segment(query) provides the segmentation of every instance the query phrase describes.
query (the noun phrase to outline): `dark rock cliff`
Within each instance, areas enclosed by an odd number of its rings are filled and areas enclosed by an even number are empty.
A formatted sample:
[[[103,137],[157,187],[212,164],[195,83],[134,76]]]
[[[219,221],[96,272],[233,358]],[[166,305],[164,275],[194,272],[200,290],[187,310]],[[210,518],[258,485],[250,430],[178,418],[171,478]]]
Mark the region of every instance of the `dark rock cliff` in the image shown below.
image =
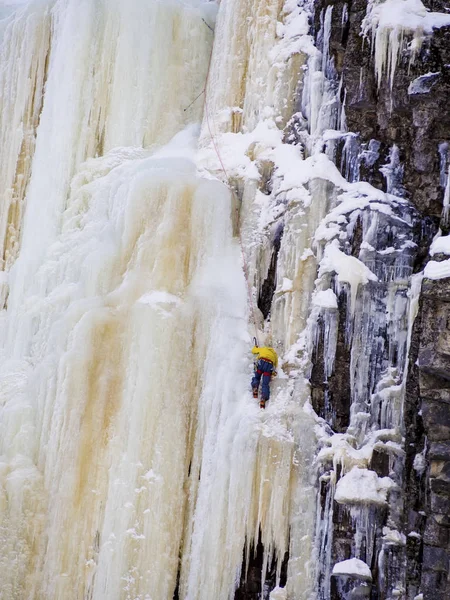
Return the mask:
[[[391,89],[386,76],[377,87],[371,46],[361,35],[361,26],[368,5],[365,0],[350,2],[318,2],[315,6],[314,28],[319,32],[321,15],[328,5],[333,5],[330,51],[338,74],[342,79],[348,130],[355,134],[353,153],[340,163],[344,176],[356,176],[385,191],[390,191],[410,201],[417,211],[413,234],[408,238],[418,244],[412,264],[414,273],[423,270],[431,241],[440,226],[445,233],[448,227],[443,211],[445,183],[442,176],[448,167],[447,145],[450,139],[450,113],[448,109],[450,86],[450,28],[441,28],[425,40],[419,55],[411,65],[407,47],[401,54]],[[421,591],[424,598],[442,599],[450,597],[449,569],[450,499],[450,326],[449,281],[424,280],[419,311],[412,335],[403,424],[405,456],[402,462],[402,489],[397,499],[399,503],[397,519],[393,518],[391,505],[389,518],[406,537],[406,548],[393,548],[381,561],[378,547],[371,564],[379,571],[370,591],[370,598],[390,598],[393,587],[388,580],[397,580],[396,596],[413,600]],[[334,423],[316,400],[316,407],[337,431],[345,431],[346,419],[340,416],[346,409],[345,382],[349,380],[348,358],[345,344],[338,344],[334,376],[337,393],[331,395],[330,414],[334,414]],[[335,518],[334,554],[341,560],[349,557],[351,542],[345,540],[351,527],[345,515]],[[428,73],[434,73],[431,87],[411,94],[411,82]],[[398,149],[395,190],[383,167],[391,162],[393,145]],[[320,364],[316,363],[312,373],[313,399],[321,396]],[[332,597],[351,598],[351,587],[332,585]],[[387,475],[390,468],[375,454],[371,467],[381,475]],[[424,1],[429,10],[445,12],[447,3],[443,1]],[[380,514],[376,537],[380,539],[382,527],[388,520],[388,514]],[[423,468],[417,468],[417,455],[425,457]],[[343,18],[343,10],[348,11],[348,19]],[[371,160],[363,160],[370,150]]]
[[[323,49],[324,15],[332,6],[329,50],[336,93],[345,110],[347,133],[335,147],[333,159],[347,181],[364,181],[403,200],[390,216],[380,215],[374,232],[371,211],[365,208],[349,216],[344,253],[360,258],[379,277],[359,297],[352,337],[363,336],[362,345],[348,337],[348,294],[338,293],[336,354],[332,374],[326,374],[324,347],[327,327],[319,315],[319,340],[314,354],[310,381],[313,407],[336,433],[348,433],[352,403],[364,405],[373,428],[382,430],[397,426],[377,396],[387,372],[403,391],[400,426],[402,451],[390,454],[381,446],[375,447],[368,465],[380,478],[390,476],[396,485],[386,506],[373,507],[364,513],[334,500],[333,473],[323,466],[318,501],[321,505],[321,551],[317,571],[317,592],[319,599],[349,600],[355,598],[421,600],[450,598],[449,566],[450,537],[450,280],[423,280],[419,304],[408,347],[406,337],[407,324],[394,323],[387,309],[392,293],[400,304],[410,297],[411,277],[425,269],[432,240],[440,228],[445,235],[449,230],[448,215],[442,210],[450,158],[450,27],[437,29],[424,40],[419,53],[413,61],[409,44],[403,44],[392,82],[385,75],[378,84],[374,66],[374,50],[361,33],[368,0],[315,0],[310,28],[318,48]],[[363,578],[331,576],[331,565],[357,555],[371,567],[372,581]],[[236,598],[249,600],[259,597],[260,571],[257,555],[251,562],[248,577],[242,579]],[[274,264],[260,294],[260,307],[266,319],[269,313],[278,248],[274,247]],[[350,382],[358,369],[368,369],[359,392],[352,397]],[[424,0],[424,6],[433,11],[448,12],[446,0]],[[400,343],[391,330],[396,327],[406,335]],[[362,250],[362,242],[370,243],[373,253]],[[298,112],[294,121],[302,124],[306,119]],[[298,143],[302,133],[290,137]],[[269,588],[276,584],[268,577]],[[352,357],[359,351],[363,359]]]

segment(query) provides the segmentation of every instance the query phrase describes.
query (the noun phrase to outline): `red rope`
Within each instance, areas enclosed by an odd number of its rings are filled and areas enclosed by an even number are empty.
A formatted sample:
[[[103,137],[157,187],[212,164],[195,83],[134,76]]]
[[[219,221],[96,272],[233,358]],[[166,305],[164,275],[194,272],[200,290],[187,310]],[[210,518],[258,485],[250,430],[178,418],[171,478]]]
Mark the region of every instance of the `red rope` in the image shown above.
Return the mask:
[[[227,181],[228,186],[236,202],[236,213],[239,214],[236,195],[230,183],[230,179],[223,162],[211,128],[208,105],[207,98],[207,90],[209,79],[213,50],[211,50],[204,90],[204,111],[208,129],[213,145],[215,151],[219,160],[221,167]],[[243,267],[248,296],[248,300],[250,307],[255,331],[255,335],[257,346],[259,345],[258,338],[258,333],[256,325],[256,321],[254,308],[254,304],[249,281],[249,271],[243,247],[239,226],[238,227],[238,234],[239,242],[243,263]]]

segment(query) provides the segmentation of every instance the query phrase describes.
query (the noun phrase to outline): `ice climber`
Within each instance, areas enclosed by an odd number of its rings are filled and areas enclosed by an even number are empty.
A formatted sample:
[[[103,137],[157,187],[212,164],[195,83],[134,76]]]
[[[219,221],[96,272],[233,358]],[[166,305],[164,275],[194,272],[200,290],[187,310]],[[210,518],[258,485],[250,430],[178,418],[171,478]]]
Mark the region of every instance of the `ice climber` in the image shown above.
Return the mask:
[[[271,377],[277,375],[276,369],[278,361],[277,354],[273,348],[269,347],[261,347],[255,346],[251,349],[253,354],[257,355],[257,361],[255,365],[255,372],[251,383],[254,397],[258,398],[258,390],[262,376],[262,388],[261,393],[260,408],[265,408],[266,401],[268,401],[270,396],[270,385]]]

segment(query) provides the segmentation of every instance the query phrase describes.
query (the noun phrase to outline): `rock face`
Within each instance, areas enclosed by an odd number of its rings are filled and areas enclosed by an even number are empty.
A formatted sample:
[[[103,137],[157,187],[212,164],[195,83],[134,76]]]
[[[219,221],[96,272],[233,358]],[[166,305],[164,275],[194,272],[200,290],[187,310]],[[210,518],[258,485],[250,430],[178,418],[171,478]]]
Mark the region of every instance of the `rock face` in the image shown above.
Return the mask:
[[[450,289],[449,279],[438,281],[425,280],[422,290],[422,308],[420,316],[421,336],[419,354],[419,390],[424,431],[427,438],[427,460],[424,487],[422,494],[424,515],[423,524],[423,542],[422,589],[425,597],[448,598],[450,594],[450,585],[448,579],[450,543],[450,366],[449,344],[450,306],[448,301]]]
[[[341,98],[345,98],[345,110],[348,129],[352,134],[339,149],[336,162],[344,176],[369,182],[375,187],[405,198],[415,210],[411,228],[404,237],[416,244],[410,264],[411,274],[422,271],[432,238],[440,226],[445,233],[448,227],[445,219],[441,220],[448,165],[448,141],[450,137],[450,115],[448,108],[450,85],[450,28],[440,28],[424,41],[419,55],[412,64],[406,45],[400,56],[392,83],[385,76],[377,86],[372,45],[360,35],[368,3],[362,0],[351,2],[316,2],[314,13],[315,40],[320,48],[325,13],[332,10],[331,31],[329,46],[341,87]],[[371,566],[374,577],[371,596],[367,587],[357,597],[388,598],[393,596],[412,599],[421,592],[424,598],[450,598],[450,585],[448,581],[450,525],[450,336],[450,285],[447,279],[435,281],[424,279],[420,305],[411,340],[402,425],[405,454],[395,456],[375,450],[368,465],[380,476],[392,475],[398,486],[387,506],[373,515],[372,532],[373,553],[367,547],[359,550],[361,557]],[[346,312],[345,298],[340,296],[338,337],[334,372],[330,378],[324,377],[323,338],[318,347],[311,377],[313,405],[337,433],[348,431],[352,347],[344,339],[342,328]],[[355,508],[344,505],[334,509],[331,562],[358,554],[358,528]],[[370,362],[379,361],[379,372],[367,383],[372,404],[381,370],[398,366],[387,350],[389,323],[364,343],[381,344],[384,350],[372,348]],[[338,583],[334,577],[330,588],[328,583],[329,573],[323,568],[319,580],[319,597],[350,598],[357,583]],[[379,223],[377,239],[382,242],[382,232],[391,229],[385,249],[402,233],[388,220]],[[423,2],[430,10],[445,12],[444,2]],[[328,494],[322,483],[322,507],[325,514]],[[355,229],[350,243],[357,247],[359,231]],[[394,528],[400,535],[389,535]]]

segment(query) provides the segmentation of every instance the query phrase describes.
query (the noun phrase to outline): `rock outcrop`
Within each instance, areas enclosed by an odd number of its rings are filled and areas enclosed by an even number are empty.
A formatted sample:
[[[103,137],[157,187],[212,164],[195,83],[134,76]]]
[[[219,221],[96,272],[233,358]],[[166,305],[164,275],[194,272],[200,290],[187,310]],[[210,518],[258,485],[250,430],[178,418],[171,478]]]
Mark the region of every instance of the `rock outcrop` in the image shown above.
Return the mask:
[[[450,133],[448,102],[450,87],[450,27],[444,27],[427,36],[418,55],[411,62],[411,51],[405,43],[391,84],[385,76],[378,87],[374,67],[373,46],[361,34],[368,2],[358,0],[354,2],[319,2],[315,4],[314,23],[317,40],[324,14],[328,7],[333,7],[329,47],[342,87],[348,129],[352,136],[347,138],[336,161],[344,176],[367,181],[375,187],[405,198],[417,211],[409,239],[417,244],[411,264],[411,273],[418,273],[424,268],[432,239],[439,227],[446,234],[448,227],[443,211]],[[404,456],[390,457],[378,451],[372,455],[371,466],[381,477],[396,472],[401,490],[392,495],[388,510],[377,514],[374,524],[374,552],[371,560],[374,577],[371,598],[389,598],[393,595],[411,600],[422,592],[424,598],[444,599],[450,596],[448,577],[449,558],[450,468],[450,406],[449,279],[435,281],[424,279],[420,306],[412,335],[403,416]],[[338,339],[334,372],[326,385],[330,387],[328,409],[323,408],[323,369],[319,358],[315,361],[311,383],[315,407],[337,432],[347,431],[348,415],[349,347]],[[334,517],[333,560],[348,558],[355,549],[355,540],[349,533],[354,523],[344,505]],[[352,598],[351,587],[332,584],[331,595],[336,598]],[[430,10],[445,12],[444,2],[423,2]],[[387,539],[386,528],[394,525],[400,534],[396,539]],[[381,222],[376,238],[382,239],[389,228],[389,223]],[[340,323],[346,310],[345,303],[339,301]],[[400,235],[396,228],[389,242]],[[353,244],[357,243],[358,231],[354,230]],[[381,338],[387,342],[386,332],[379,331]]]

